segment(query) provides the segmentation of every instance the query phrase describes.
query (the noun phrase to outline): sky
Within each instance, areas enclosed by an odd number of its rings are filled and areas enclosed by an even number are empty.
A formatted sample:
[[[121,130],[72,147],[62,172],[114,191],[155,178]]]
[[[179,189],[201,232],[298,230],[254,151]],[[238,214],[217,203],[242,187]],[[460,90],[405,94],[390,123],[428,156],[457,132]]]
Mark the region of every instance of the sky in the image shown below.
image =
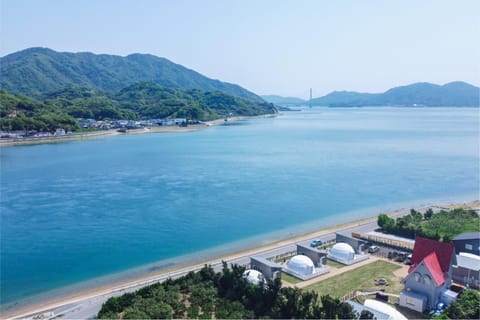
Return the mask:
[[[0,57],[34,46],[47,47],[58,51],[106,53],[125,56],[132,53],[148,53],[163,57],[213,78],[238,84],[258,94],[274,94],[307,98],[311,87],[315,98],[336,90],[367,92],[383,92],[392,87],[419,82],[443,84],[453,81],[464,81],[480,86],[480,1],[404,0],[366,1],[280,0],[43,0],[0,0]]]

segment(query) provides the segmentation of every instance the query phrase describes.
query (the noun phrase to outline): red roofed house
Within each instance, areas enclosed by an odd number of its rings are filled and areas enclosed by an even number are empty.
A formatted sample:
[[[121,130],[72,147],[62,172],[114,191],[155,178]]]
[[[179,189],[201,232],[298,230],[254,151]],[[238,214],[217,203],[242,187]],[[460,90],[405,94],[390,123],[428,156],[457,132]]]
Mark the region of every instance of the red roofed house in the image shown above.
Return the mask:
[[[399,305],[421,312],[428,310],[435,309],[437,304],[450,287],[452,275],[452,263],[454,259],[455,252],[452,244],[438,242],[438,241],[418,237],[416,238],[412,257],[412,264],[409,269],[409,273],[403,281],[405,286],[400,295]]]

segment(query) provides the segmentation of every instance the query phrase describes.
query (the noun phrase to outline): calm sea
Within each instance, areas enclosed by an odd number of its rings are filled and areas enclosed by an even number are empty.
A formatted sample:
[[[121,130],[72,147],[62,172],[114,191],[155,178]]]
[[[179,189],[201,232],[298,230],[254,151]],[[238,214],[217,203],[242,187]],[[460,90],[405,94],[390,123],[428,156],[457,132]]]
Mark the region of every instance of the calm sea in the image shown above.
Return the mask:
[[[393,209],[399,205],[413,205],[428,201],[474,200],[479,198],[479,110],[457,108],[413,109],[386,108],[336,109],[319,108],[285,113],[281,117],[237,122],[231,125],[212,127],[198,132],[128,135],[54,144],[6,147],[1,149],[1,303],[6,304],[55,289],[151,263],[183,256],[241,241],[246,245],[267,240],[268,235],[282,236],[359,217],[377,214],[380,209]]]

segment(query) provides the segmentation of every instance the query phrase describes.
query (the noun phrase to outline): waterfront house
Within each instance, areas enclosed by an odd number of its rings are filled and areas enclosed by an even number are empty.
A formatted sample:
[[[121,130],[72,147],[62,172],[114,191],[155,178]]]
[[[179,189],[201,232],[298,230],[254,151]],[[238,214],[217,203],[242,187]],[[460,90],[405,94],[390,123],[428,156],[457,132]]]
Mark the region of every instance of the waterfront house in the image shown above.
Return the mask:
[[[453,243],[455,247],[456,255],[456,262],[453,266],[453,281],[467,287],[479,290],[480,286],[480,232],[470,232],[461,234],[453,239]]]
[[[412,256],[412,264],[409,269],[408,274],[403,281],[405,289],[400,293],[399,305],[420,312],[427,310],[435,309],[439,302],[449,303],[455,295],[449,289],[452,278],[452,264],[455,252],[452,244],[438,242],[438,241],[417,237]]]
[[[456,257],[456,264],[453,265],[453,272],[452,277],[453,281],[466,287],[475,289],[480,291],[480,256],[469,253],[464,252],[460,252]]]
[[[453,239],[452,241],[455,247],[456,254],[463,252],[473,254],[479,256],[480,254],[480,232],[469,232],[467,233],[463,233]]]

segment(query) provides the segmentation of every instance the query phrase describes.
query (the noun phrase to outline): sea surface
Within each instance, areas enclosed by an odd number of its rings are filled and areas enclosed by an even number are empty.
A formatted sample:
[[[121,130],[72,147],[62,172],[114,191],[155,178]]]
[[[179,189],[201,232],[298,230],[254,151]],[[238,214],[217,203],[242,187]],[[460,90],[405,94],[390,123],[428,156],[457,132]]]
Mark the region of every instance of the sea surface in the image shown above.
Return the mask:
[[[30,299],[55,289],[87,283],[98,284],[96,279],[146,265],[159,267],[179,263],[181,257],[198,257],[198,252],[226,252],[237,246],[249,246],[328,225],[377,214],[384,210],[430,202],[474,200],[479,198],[479,109],[463,108],[353,108],[339,109],[316,108],[284,113],[280,117],[240,121],[195,132],[124,135],[79,141],[1,148],[1,219],[0,224],[1,244],[0,294],[2,306]]]

